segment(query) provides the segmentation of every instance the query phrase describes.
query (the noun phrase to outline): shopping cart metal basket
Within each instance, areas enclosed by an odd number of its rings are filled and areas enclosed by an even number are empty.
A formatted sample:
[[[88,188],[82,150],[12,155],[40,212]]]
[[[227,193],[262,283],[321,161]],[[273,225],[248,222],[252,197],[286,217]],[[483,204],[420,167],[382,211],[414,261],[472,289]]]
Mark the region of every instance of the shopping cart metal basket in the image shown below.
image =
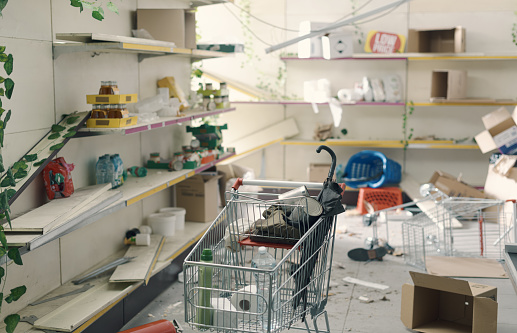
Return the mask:
[[[192,328],[222,332],[278,332],[284,329],[296,328],[297,322],[303,321],[306,327],[297,327],[308,331],[329,332],[328,318],[325,309],[328,297],[334,242],[336,217],[314,217],[313,198],[306,196],[267,200],[259,199],[256,193],[240,193],[237,182],[227,200],[226,206],[184,261],[185,320]],[[322,189],[322,183],[310,183],[240,180],[240,184],[278,187],[283,188],[304,186],[310,189]],[[270,269],[252,268],[251,262],[259,246],[265,246],[276,261],[275,267]],[[269,231],[271,239],[264,241],[264,232],[256,238],[258,224],[262,227],[273,221],[274,227],[260,229]],[[211,249],[213,262],[201,262],[201,256],[204,249]],[[317,320],[323,314],[327,330],[318,330]],[[202,277],[208,268],[211,276],[209,283]],[[306,315],[312,318],[314,329],[310,329]],[[199,315],[208,311],[208,318]],[[266,287],[257,291],[257,285]]]

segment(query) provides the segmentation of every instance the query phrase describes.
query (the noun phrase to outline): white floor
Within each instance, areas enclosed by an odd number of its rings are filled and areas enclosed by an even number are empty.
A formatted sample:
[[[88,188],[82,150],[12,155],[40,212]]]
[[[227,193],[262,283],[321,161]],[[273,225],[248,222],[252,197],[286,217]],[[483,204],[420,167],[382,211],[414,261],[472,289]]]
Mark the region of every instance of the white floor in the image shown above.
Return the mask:
[[[335,244],[333,266],[328,303],[326,307],[329,318],[331,332],[380,332],[385,333],[408,332],[400,320],[401,302],[401,286],[405,283],[411,281],[408,271],[422,271],[411,266],[406,265],[403,258],[389,255],[385,256],[383,261],[359,262],[350,260],[347,255],[348,250],[363,246],[365,238],[371,236],[372,231],[371,227],[364,227],[361,219],[357,217],[346,217],[342,213],[338,220]],[[175,282],[170,288],[158,297],[126,325],[124,330],[161,319],[176,320],[183,326],[184,332],[195,332],[184,322],[183,283]],[[498,333],[512,333],[517,332],[517,296],[509,279],[494,279],[468,278],[467,280],[498,287]],[[388,289],[383,291],[362,286],[345,283],[342,279],[348,276],[366,281],[388,285]],[[400,224],[395,223],[390,228],[390,235],[397,235]],[[369,298],[373,302],[369,303],[361,302],[358,298],[362,296]],[[317,324],[320,329],[326,327],[321,317]],[[392,237],[393,245],[399,242],[396,238]]]

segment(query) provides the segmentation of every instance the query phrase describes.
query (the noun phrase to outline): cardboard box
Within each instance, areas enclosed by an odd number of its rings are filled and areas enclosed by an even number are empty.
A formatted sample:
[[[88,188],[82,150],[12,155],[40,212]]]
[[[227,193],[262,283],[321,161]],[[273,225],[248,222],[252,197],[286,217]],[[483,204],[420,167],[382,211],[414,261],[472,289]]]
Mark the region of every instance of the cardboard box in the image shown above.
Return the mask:
[[[105,119],[99,118],[91,118],[87,120],[86,125],[89,128],[118,128],[136,125],[138,117],[134,115],[133,117],[123,118],[103,118]]]
[[[433,70],[432,74],[431,93],[431,101],[440,100],[446,100],[465,99],[467,96],[467,71],[461,70]]]
[[[404,284],[402,288],[401,320],[406,327],[421,332],[446,332],[451,333],[455,332],[462,333],[468,332],[477,333],[497,333],[497,314],[498,308],[496,287],[489,286],[451,278],[430,275],[422,273],[410,272],[414,285]]]
[[[428,52],[449,53],[460,53],[466,51],[466,29],[458,25],[457,27],[445,29],[425,29],[423,30],[409,29],[408,38],[407,52],[428,53]]]
[[[175,43],[177,48],[183,48],[196,49],[196,43],[195,18],[195,13],[191,11],[180,9],[137,9],[137,29],[146,29],[153,37],[156,40],[171,42]]]
[[[87,104],[122,104],[137,103],[137,94],[121,94],[119,95],[87,95]]]
[[[517,169],[516,165],[517,161],[517,156],[513,155],[509,155],[493,154],[492,156],[497,155],[497,157],[491,159],[488,169],[487,177],[485,182],[484,191],[487,197],[496,199],[505,200],[513,199],[517,198]]]
[[[315,164],[311,163],[308,169],[308,173],[309,181],[312,182],[322,183],[327,179],[331,166],[330,164]]]
[[[176,184],[176,206],[185,208],[186,210],[185,220],[195,222],[211,222],[217,217],[219,212],[218,205],[219,190],[218,181],[221,177],[221,175],[206,175],[198,174]]]
[[[435,185],[439,190],[443,192],[447,195],[453,197],[463,197],[482,198],[486,197],[484,193],[469,185],[459,180],[455,177],[449,174],[442,171],[435,171],[431,178],[428,182]]]
[[[319,58],[323,57],[322,40],[322,36],[316,36],[318,37],[307,38],[299,42],[298,43],[298,58]],[[315,22],[309,21],[302,21],[299,25],[299,36],[305,35],[323,28],[327,26],[332,23]]]
[[[483,153],[486,153],[495,149],[498,149],[501,153],[509,155],[517,154],[517,116],[516,107],[512,116],[506,108],[502,107],[482,117],[482,120],[486,130],[475,136],[476,142]]]
[[[322,51],[324,59],[333,59],[351,57],[353,54],[353,36],[351,32],[342,32],[340,33],[332,33],[328,35],[322,37]]]

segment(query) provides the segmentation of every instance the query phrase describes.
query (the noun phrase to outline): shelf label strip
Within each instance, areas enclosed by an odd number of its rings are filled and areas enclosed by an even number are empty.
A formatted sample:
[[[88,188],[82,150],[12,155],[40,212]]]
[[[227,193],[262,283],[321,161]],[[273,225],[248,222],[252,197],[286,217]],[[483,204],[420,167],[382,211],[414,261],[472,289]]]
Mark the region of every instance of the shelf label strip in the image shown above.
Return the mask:
[[[129,206],[149,196],[154,194],[167,188],[167,184],[163,184],[138,196],[128,200],[126,205]]]
[[[186,176],[182,176],[180,177],[179,177],[173,180],[168,183],[168,186],[172,186],[186,179],[188,177]]]
[[[168,52],[168,53],[172,52],[172,48],[170,47],[158,46],[129,43],[123,43],[123,49],[145,50],[148,51],[164,52]]]

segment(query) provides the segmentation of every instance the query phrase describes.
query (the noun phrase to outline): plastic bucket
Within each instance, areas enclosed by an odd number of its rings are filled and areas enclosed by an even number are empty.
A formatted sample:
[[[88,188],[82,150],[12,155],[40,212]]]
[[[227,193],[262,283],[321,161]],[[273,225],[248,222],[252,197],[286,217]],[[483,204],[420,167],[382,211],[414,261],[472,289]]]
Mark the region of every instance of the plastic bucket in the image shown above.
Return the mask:
[[[174,236],[176,228],[175,226],[176,222],[176,217],[174,214],[166,212],[161,213],[156,213],[149,215],[148,220],[148,225],[150,225],[154,234],[159,234],[167,237]]]
[[[184,208],[180,207],[164,207],[159,210],[160,213],[165,213],[163,212],[174,214],[176,217],[176,221],[175,226],[176,224],[176,230],[184,230],[185,224],[185,217],[186,211]]]
[[[376,188],[384,186],[400,184],[401,178],[401,168],[400,164],[386,157],[383,153],[376,151],[371,151],[365,150],[351,156],[345,168],[343,179],[347,186],[352,188],[365,187]]]

